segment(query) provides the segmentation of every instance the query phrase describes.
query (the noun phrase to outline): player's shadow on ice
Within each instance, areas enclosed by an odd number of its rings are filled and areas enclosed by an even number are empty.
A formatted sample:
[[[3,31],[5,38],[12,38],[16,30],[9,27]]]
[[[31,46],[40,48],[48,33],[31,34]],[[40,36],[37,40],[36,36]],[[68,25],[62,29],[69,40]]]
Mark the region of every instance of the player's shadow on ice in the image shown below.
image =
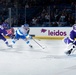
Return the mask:
[[[6,51],[6,49],[0,49],[0,51]]]
[[[6,52],[15,53],[19,53],[30,52],[34,52],[37,53],[35,52],[40,53],[49,53],[47,52],[44,50],[44,51],[40,49],[29,48],[25,49],[21,48],[3,48],[1,49],[0,50],[2,52]]]
[[[67,59],[76,58],[76,54],[73,54],[69,55],[48,55],[45,57],[42,58],[44,59]]]
[[[4,48],[0,49],[1,52],[5,52],[16,53],[23,53],[20,51],[16,48],[5,48],[3,49]]]
[[[48,53],[48,52],[44,50],[44,51],[40,49],[30,49],[32,50],[28,50],[26,51],[33,52],[37,52],[44,53]]]

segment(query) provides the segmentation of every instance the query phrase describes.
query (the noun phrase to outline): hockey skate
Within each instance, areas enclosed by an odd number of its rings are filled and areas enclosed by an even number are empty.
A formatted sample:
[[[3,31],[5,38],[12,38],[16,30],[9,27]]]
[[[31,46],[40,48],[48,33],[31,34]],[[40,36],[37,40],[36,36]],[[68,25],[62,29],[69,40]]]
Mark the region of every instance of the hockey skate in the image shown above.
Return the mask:
[[[73,49],[71,49],[66,52],[64,52],[68,55],[70,55],[71,54]]]
[[[31,48],[33,48],[33,46],[31,45],[28,46]]]
[[[64,52],[68,55],[72,54],[76,49],[75,45],[73,44],[72,43],[72,48],[70,49],[66,52]]]
[[[13,39],[12,42],[14,45],[15,43],[17,40],[18,39]]]
[[[10,44],[6,41],[5,43],[7,46],[12,48],[12,45],[8,45]]]
[[[6,45],[11,48],[12,48],[12,45]]]

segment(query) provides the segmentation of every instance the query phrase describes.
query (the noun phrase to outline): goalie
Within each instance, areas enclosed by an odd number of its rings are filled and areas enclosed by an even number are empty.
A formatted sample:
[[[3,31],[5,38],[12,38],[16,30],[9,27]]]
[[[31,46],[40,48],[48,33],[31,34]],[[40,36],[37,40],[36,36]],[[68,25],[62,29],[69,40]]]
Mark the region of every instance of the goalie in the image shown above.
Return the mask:
[[[75,42],[76,36],[76,23],[75,25],[74,23],[73,28],[70,32],[70,33],[69,37],[65,38],[64,41],[64,42],[68,44],[68,47],[72,47],[65,53],[67,54],[71,54],[73,50],[74,52],[76,48],[76,40]]]
[[[27,42],[25,43],[27,44],[32,48],[33,47],[30,43],[29,39],[33,38],[29,35],[29,33],[30,29],[28,24],[25,24],[23,25],[19,28],[16,30],[15,36],[12,42],[15,43],[17,40],[22,39]]]

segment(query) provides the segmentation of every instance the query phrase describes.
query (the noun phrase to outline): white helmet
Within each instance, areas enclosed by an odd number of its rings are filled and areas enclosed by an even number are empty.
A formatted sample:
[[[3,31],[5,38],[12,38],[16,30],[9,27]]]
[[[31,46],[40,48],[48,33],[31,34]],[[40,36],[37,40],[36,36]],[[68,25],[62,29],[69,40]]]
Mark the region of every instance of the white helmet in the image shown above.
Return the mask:
[[[73,30],[76,30],[76,24],[73,25]]]

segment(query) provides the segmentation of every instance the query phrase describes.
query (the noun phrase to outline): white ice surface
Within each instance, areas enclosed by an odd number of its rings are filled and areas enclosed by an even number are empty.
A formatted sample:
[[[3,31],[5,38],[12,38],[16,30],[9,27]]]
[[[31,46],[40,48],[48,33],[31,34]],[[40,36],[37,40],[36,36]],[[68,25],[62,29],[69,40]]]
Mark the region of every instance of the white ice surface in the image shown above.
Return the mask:
[[[43,47],[46,49],[42,49],[35,41],[31,40],[31,45],[32,43],[33,47],[32,49],[22,40],[17,41],[17,43],[13,45],[13,48],[8,48],[1,39],[0,41],[0,75],[76,75],[76,52],[75,52],[69,56],[65,55],[66,45],[60,40],[36,40],[41,46],[42,44],[42,48]],[[11,40],[7,40],[10,42],[11,44]]]

